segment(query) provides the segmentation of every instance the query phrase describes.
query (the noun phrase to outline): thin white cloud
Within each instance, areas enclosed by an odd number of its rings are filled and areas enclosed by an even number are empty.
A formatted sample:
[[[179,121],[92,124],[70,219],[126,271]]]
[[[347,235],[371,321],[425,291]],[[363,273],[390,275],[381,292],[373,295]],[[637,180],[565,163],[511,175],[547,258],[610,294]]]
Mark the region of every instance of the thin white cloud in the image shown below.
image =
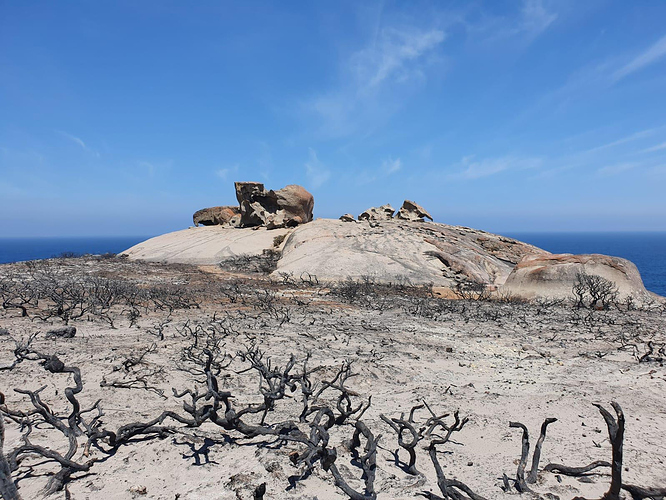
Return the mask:
[[[309,148],[309,160],[305,163],[306,175],[312,188],[317,188],[324,184],[330,177],[331,173],[322,162],[318,159],[316,151],[312,148]]]
[[[612,76],[614,81],[617,81],[654,63],[665,56],[666,56],[666,34],[655,43],[624,66],[616,71]]]
[[[88,147],[84,141],[81,138],[67,132],[60,130],[56,131],[62,136],[81,147],[84,150],[98,157],[101,155],[98,152]]]
[[[524,0],[523,7],[521,12],[522,16],[522,30],[533,36],[537,36],[547,29],[559,16],[555,13],[547,10],[542,0]]]
[[[558,19],[558,14],[546,7],[546,3],[542,0],[523,0],[520,11],[505,17],[485,15],[482,20],[474,23],[464,23],[469,32],[482,43],[491,43],[511,39],[518,39],[529,44],[551,26]]]
[[[597,169],[596,173],[600,176],[606,177],[616,175],[636,168],[640,165],[637,163],[619,163],[621,164],[610,165]]]
[[[443,30],[431,28],[405,27],[399,28],[391,26],[378,29],[376,36],[364,47],[351,54],[340,67],[340,80],[344,84],[317,95],[303,103],[303,108],[306,113],[316,118],[317,132],[325,136],[339,137],[361,132],[366,134],[385,121],[401,106],[409,92],[419,88],[428,75],[426,70],[437,64],[436,49],[446,39]]]
[[[402,166],[401,158],[394,159],[390,158],[383,162],[382,166],[382,170],[387,174],[385,175],[390,175],[400,170]]]
[[[666,148],[666,142],[659,144],[652,147],[647,148],[639,152],[642,153],[650,153],[658,151],[665,150]]]
[[[580,154],[585,154],[594,153],[638,140],[647,137],[654,134],[659,128],[653,128],[633,133],[629,135],[614,141],[584,151]]]
[[[380,31],[375,41],[369,46],[355,53],[351,58],[350,64],[362,88],[373,88],[390,79],[405,81],[416,75],[422,75],[419,65],[415,63],[426,53],[433,49],[444,41],[445,35],[443,31],[436,29],[429,30],[409,29],[399,29],[392,27],[386,27]]]
[[[452,176],[470,180],[478,179],[494,175],[511,170],[522,170],[538,168],[543,164],[541,158],[519,158],[510,156],[495,158],[487,158],[475,161],[473,156],[469,156],[462,159],[457,168],[463,167],[460,171]]]
[[[77,144],[82,148],[86,150],[87,150],[87,147],[85,143],[82,139],[78,137],[63,131],[60,131],[60,134]]]
[[[134,163],[142,170],[147,173],[149,177],[153,177],[159,173],[163,173],[169,170],[173,167],[174,162],[171,158],[167,160],[154,161],[138,160]],[[133,169],[133,174],[139,174],[142,172],[135,169]]]
[[[234,175],[238,173],[239,169],[239,165],[235,163],[232,167],[219,169],[215,171],[215,175],[224,181],[228,179],[230,175]]]
[[[150,177],[154,176],[156,170],[156,166],[152,163],[147,161],[138,161],[137,164],[142,168],[146,170]]]
[[[360,171],[355,176],[355,178],[357,185],[363,185],[373,183],[391,176],[401,170],[402,166],[402,162],[400,158],[393,159],[392,157],[386,158],[388,159],[383,160],[381,166],[373,169]]]

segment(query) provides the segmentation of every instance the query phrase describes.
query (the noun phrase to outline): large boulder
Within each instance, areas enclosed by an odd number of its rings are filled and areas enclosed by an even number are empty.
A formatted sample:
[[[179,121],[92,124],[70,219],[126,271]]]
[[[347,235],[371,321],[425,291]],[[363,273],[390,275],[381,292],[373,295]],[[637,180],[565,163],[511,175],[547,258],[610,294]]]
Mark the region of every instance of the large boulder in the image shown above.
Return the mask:
[[[313,196],[301,186],[295,185],[289,185],[277,191],[271,190],[267,191],[262,183],[254,182],[235,182],[236,196],[240,206],[240,226],[244,227],[259,226],[264,226],[270,229],[285,227],[292,227],[312,221],[313,216],[314,200]]]
[[[527,255],[516,265],[502,287],[501,292],[517,297],[529,299],[541,298],[574,300],[573,288],[581,276],[598,276],[613,283],[617,290],[617,300],[623,301],[630,297],[639,302],[652,300],[651,295],[645,288],[638,270],[632,262],[622,258],[596,254],[573,255],[569,254],[542,254],[540,255]]]
[[[216,207],[210,207],[199,210],[193,214],[193,222],[195,226],[199,226],[199,224],[206,226],[213,225],[225,225],[229,223],[233,217],[240,214],[239,206],[218,206]]]
[[[404,200],[403,204],[396,215],[396,218],[409,221],[423,222],[426,218],[433,222],[432,216],[421,206],[416,203],[409,200]]]

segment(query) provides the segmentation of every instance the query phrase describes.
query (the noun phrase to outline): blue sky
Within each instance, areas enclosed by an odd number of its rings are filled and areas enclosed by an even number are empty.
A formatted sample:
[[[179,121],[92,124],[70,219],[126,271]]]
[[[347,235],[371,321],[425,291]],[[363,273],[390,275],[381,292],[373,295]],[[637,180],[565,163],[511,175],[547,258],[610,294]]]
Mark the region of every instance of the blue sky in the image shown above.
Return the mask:
[[[202,207],[235,203],[233,180],[258,180],[275,189],[296,182],[315,195],[315,217],[333,217],[389,202],[397,209],[404,198],[419,202],[433,214],[436,221],[498,231],[666,230],[666,1],[549,0],[396,2],[326,2],[12,1],[0,0],[0,236],[96,235],[152,235],[189,226],[192,212]]]

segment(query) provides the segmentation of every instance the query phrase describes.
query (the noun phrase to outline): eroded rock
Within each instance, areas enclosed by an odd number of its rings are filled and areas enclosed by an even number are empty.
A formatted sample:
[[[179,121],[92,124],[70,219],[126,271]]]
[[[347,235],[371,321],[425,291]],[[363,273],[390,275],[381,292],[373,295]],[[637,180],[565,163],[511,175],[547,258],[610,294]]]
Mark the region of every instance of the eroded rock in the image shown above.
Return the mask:
[[[368,209],[359,215],[358,220],[361,221],[367,220],[368,221],[379,221],[392,220],[395,210],[390,204],[386,204],[379,207],[372,207]]]
[[[240,206],[240,227],[264,226],[270,229],[285,227],[292,227],[311,221],[313,217],[314,199],[312,195],[302,187],[297,185],[289,185],[277,191],[271,190],[267,191],[262,183],[254,182],[235,182],[236,196]]]
[[[229,223],[236,216],[241,214],[238,206],[217,206],[215,207],[210,207],[199,210],[193,214],[193,222],[195,226],[199,226],[199,224],[206,226],[213,225],[224,225]]]
[[[338,219],[344,222],[355,222],[354,216],[351,214],[348,213],[343,215]]]
[[[423,207],[412,201],[408,200],[404,200],[403,204],[396,215],[396,218],[403,220],[418,222],[422,222],[426,219],[433,221],[432,217]]]

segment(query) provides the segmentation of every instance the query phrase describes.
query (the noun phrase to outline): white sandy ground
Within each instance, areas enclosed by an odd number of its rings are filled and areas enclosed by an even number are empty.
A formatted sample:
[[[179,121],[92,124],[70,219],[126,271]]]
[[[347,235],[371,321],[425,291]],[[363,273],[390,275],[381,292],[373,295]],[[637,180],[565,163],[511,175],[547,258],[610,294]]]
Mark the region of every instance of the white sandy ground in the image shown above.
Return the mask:
[[[433,468],[425,448],[419,445],[417,467],[424,474],[410,477],[392,462],[397,438],[378,415],[396,416],[424,400],[438,412],[459,410],[470,422],[441,449],[440,460],[448,477],[459,479],[488,499],[517,498],[500,490],[502,472],[514,478],[522,440],[520,430],[508,428],[509,421],[521,421],[529,427],[532,445],[546,416],[559,419],[549,427],[540,462],[580,465],[612,457],[604,421],[592,403],[620,402],[627,416],[624,481],[644,486],[666,486],[666,369],[659,363],[638,363],[630,350],[618,350],[615,335],[641,325],[646,336],[664,342],[665,314],[638,312],[628,314],[595,312],[603,320],[590,327],[572,321],[576,314],[569,308],[487,304],[469,304],[469,313],[451,313],[433,321],[396,308],[380,311],[344,304],[319,290],[279,289],[292,318],[282,326],[262,315],[257,321],[237,320],[238,334],[225,338],[225,348],[230,354],[255,341],[277,363],[284,363],[291,353],[302,359],[306,352],[313,354],[309,365],[327,367],[317,377],[331,377],[344,360],[353,360],[356,376],[347,384],[359,393],[358,402],[372,394],[372,405],[363,418],[375,434],[382,434],[377,462],[377,498],[403,499],[425,490],[438,492]],[[69,487],[73,500],[145,498],[175,500],[250,499],[255,486],[267,482],[266,499],[346,499],[334,485],[331,476],[317,467],[314,474],[289,491],[287,478],[297,472],[287,455],[299,446],[279,444],[269,439],[248,440],[208,423],[197,429],[178,429],[171,437],[134,442],[72,481]],[[78,321],[76,338],[52,340],[40,338],[33,347],[59,356],[67,364],[81,367],[85,387],[79,398],[85,408],[101,397],[105,424],[112,428],[131,421],[151,419],[167,407],[182,413],[180,401],[171,396],[171,389],[192,387],[192,376],[174,368],[181,349],[188,341],[176,332],[185,321],[203,321],[215,312],[236,311],[238,307],[210,294],[201,310],[177,311],[161,342],[150,329],[165,313],[151,313],[140,320],[140,328],[130,328],[122,318],[114,330],[100,322]],[[8,407],[29,409],[27,398],[10,390],[16,387],[35,389],[46,383],[42,397],[55,411],[68,411],[62,390],[72,380],[64,375],[48,375],[36,362],[24,362],[12,371],[0,372],[0,390],[6,394]],[[155,343],[158,349],[146,357],[145,370],[164,369],[150,380],[167,395],[166,399],[146,390],[99,387],[103,378],[123,377],[115,370],[126,357]],[[582,480],[541,472],[535,490],[568,499],[578,495],[597,499],[608,489],[609,475],[602,471]],[[331,443],[338,448],[338,466],[354,487],[361,488],[360,472],[341,443],[351,437],[351,427],[332,431]],[[230,372],[223,385],[237,396],[236,403],[258,402],[255,375]],[[0,313],[0,326],[17,336],[47,329],[45,323],[18,318],[14,312]],[[23,499],[41,498],[49,465],[35,467],[33,475],[19,481]],[[186,267],[171,272],[165,266],[141,277],[171,282],[194,281]],[[301,412],[299,394],[278,404],[269,421],[293,418]],[[213,287],[235,278],[224,273],[196,275],[198,288],[203,280]],[[197,465],[190,446],[203,447],[210,438],[209,463]],[[10,362],[14,343],[0,335],[0,365]],[[19,443],[19,427],[8,422],[7,450]],[[46,444],[61,450],[67,445],[62,437],[50,432]],[[296,306],[294,296],[314,298],[309,306]],[[503,308],[513,308],[510,317],[492,314]],[[260,290],[268,286],[264,280],[250,285]],[[33,434],[36,443],[45,435],[43,430]],[[62,492],[51,498],[66,498]]]

